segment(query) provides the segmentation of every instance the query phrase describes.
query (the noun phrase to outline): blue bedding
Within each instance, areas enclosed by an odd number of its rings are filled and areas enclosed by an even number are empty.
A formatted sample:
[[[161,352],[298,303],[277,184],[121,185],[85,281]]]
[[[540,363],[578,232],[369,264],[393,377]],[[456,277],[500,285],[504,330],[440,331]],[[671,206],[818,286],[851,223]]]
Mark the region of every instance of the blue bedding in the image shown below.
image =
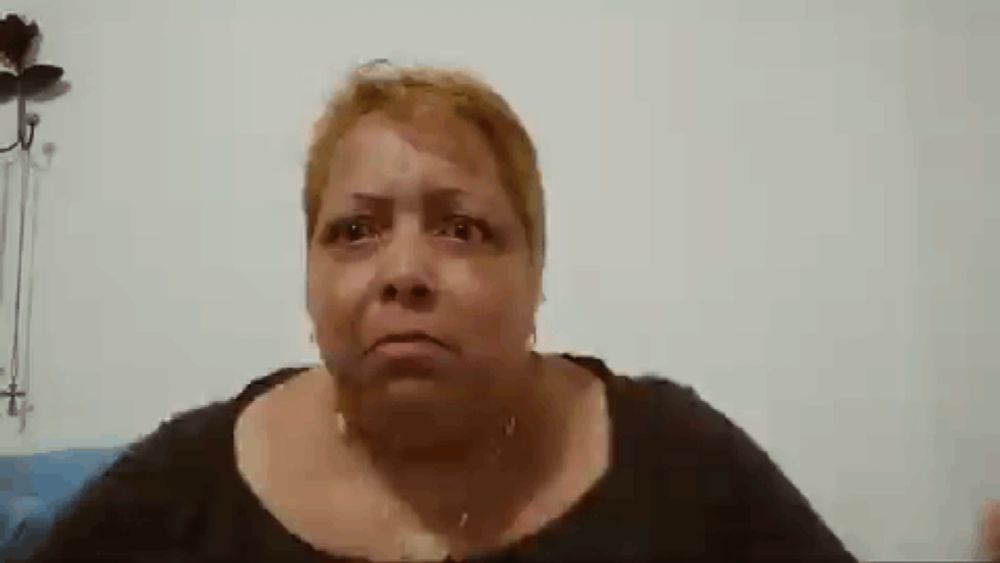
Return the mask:
[[[0,560],[26,558],[44,538],[57,512],[68,504],[88,481],[98,475],[118,457],[124,447],[113,447],[100,449],[74,449],[19,456],[0,456]]]

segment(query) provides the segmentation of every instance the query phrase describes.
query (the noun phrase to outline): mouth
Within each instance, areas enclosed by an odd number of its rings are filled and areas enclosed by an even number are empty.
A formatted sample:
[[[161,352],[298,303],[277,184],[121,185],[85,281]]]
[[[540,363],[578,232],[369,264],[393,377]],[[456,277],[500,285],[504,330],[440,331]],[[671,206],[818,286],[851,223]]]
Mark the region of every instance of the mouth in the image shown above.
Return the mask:
[[[421,346],[430,345],[442,348],[449,351],[453,349],[444,342],[424,332],[418,331],[408,331],[404,332],[388,334],[379,338],[368,348],[367,352],[373,351],[379,348],[387,347],[391,347],[395,345],[410,346]]]

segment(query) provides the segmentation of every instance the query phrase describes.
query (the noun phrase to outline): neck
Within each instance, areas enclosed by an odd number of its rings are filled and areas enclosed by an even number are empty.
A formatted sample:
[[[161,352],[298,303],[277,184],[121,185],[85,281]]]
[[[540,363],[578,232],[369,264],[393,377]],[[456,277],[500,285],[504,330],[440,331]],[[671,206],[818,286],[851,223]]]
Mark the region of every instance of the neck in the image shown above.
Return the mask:
[[[368,459],[371,467],[399,498],[417,513],[424,524],[433,531],[451,536],[461,536],[475,542],[494,537],[507,526],[549,473],[559,455],[557,434],[561,429],[555,424],[541,371],[518,378],[518,391],[470,410],[476,416],[464,425],[466,432],[437,441],[409,447],[394,440],[396,434],[391,427],[382,427],[377,434],[346,424],[345,441]]]

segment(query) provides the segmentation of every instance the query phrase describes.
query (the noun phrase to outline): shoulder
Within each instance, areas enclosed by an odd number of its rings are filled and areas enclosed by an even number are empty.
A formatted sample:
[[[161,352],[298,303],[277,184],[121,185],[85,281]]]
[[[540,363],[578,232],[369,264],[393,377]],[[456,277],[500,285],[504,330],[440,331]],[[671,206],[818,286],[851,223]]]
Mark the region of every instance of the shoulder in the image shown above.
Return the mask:
[[[276,370],[247,384],[241,392],[228,400],[218,401],[178,413],[163,422],[153,431],[129,445],[118,460],[103,475],[102,480],[112,484],[119,479],[129,479],[131,485],[142,485],[145,481],[136,481],[135,477],[183,483],[188,487],[214,477],[220,465],[232,463],[233,431],[239,413],[256,398],[301,372],[302,368],[289,367]]]
[[[698,449],[707,450],[728,445],[740,433],[740,429],[730,418],[707,402],[690,386],[657,375],[643,375],[635,377],[616,376],[612,384],[613,390],[627,408],[623,410],[643,419],[660,433],[677,438],[685,438]]]
[[[87,485],[56,519],[47,538],[30,561],[52,561],[72,559],[85,554],[100,554],[110,557],[149,552],[176,553],[200,534],[202,512],[210,508],[216,497],[227,494],[236,475],[233,448],[233,429],[240,407],[298,371],[290,367],[252,381],[235,397],[178,413],[163,422],[153,431],[127,446],[117,460]]]
[[[133,488],[147,486],[153,491],[160,485],[170,482],[184,484],[186,490],[218,476],[217,469],[223,469],[232,464],[233,434],[235,422],[240,411],[255,398],[300,372],[302,368],[283,368],[253,380],[235,397],[184,411],[174,415],[163,422],[153,431],[129,445],[116,462],[109,467],[96,485],[102,485],[105,490],[124,489],[126,484]]]
[[[160,423],[156,429],[128,446],[117,463],[112,466],[104,476],[113,479],[117,473],[137,467],[145,469],[163,469],[165,476],[176,470],[193,469],[214,459],[224,449],[232,423],[234,411],[232,400],[216,402],[178,413]]]
[[[135,495],[147,487],[152,495],[159,486],[171,481],[192,485],[205,475],[205,469],[223,458],[233,413],[232,401],[220,401],[178,413],[160,423],[156,429],[126,447],[121,455],[92,486],[99,486],[109,494]]]
[[[746,431],[728,416],[705,400],[690,386],[652,374],[631,378],[618,376],[613,385],[620,404],[619,409],[636,440],[653,447],[644,447],[639,451],[652,463],[661,467],[683,467],[697,472],[697,478],[706,487],[704,501],[742,502],[741,495],[746,492],[741,487],[747,479],[759,480],[761,476],[782,477],[780,470],[770,457]]]
[[[155,431],[127,446],[117,460],[84,487],[72,502],[66,506],[56,518],[46,538],[29,561],[58,561],[75,559],[84,555],[116,558],[138,553],[173,549],[190,525],[190,518],[208,490],[214,467],[223,457],[218,449],[222,443],[222,430],[228,409],[227,403],[215,403],[181,413],[162,423]]]
[[[616,385],[627,408],[622,411],[634,413],[628,416],[640,418],[644,433],[650,433],[664,446],[656,455],[669,458],[688,457],[687,463],[699,468],[706,479],[715,480],[711,487],[725,501],[746,500],[733,498],[748,492],[742,486],[750,482],[776,487],[774,491],[756,490],[755,495],[787,489],[788,482],[779,466],[749,433],[726,414],[701,397],[692,387],[659,376],[647,375],[633,378],[620,378]]]
[[[713,544],[731,559],[762,560],[855,561],[804,495],[787,477],[778,465],[744,429],[700,397],[691,387],[663,378],[652,376],[629,378],[617,376],[612,385],[631,428],[637,458],[652,470],[674,498],[689,499],[691,507],[703,511]]]
[[[689,445],[704,448],[719,444],[730,435],[735,426],[730,419],[703,400],[693,388],[670,379],[653,374],[630,376],[615,373],[598,357],[564,353],[558,356],[569,361],[603,381],[612,415],[618,424],[626,428],[628,434],[638,434],[652,439],[685,438]]]

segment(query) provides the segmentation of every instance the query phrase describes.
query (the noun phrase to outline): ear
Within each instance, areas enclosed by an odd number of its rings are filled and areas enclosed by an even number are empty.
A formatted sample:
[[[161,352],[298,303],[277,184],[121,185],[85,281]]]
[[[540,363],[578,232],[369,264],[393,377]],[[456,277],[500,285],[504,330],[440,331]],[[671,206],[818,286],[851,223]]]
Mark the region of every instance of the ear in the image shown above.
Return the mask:
[[[546,300],[544,288],[544,279],[541,272],[536,272],[531,289],[532,294],[534,301],[534,306],[536,315],[542,305]]]
[[[304,260],[304,282],[302,287],[303,295],[303,302],[306,313],[312,323],[314,318],[313,313],[313,303],[311,298],[310,285],[311,281],[310,276],[311,270],[310,263],[311,265],[310,255],[312,248],[308,240],[306,244]]]

